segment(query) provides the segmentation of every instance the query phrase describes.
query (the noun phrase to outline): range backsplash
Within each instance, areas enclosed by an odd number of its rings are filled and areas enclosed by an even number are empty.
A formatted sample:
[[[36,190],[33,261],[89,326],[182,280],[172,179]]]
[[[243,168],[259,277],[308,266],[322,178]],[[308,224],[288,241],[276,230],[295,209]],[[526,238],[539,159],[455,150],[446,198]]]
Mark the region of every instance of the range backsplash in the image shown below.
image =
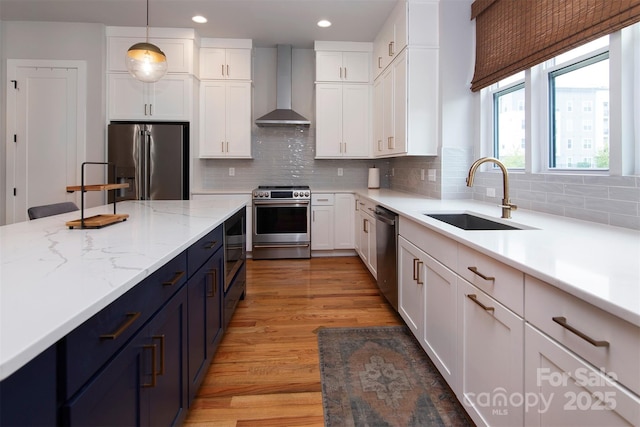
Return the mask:
[[[253,159],[212,159],[200,160],[202,173],[202,189],[227,191],[232,190],[247,191],[264,184],[273,185],[308,185],[312,188],[329,189],[343,189],[366,188],[368,179],[368,168],[375,166],[381,169],[381,187],[389,188],[389,159],[380,160],[366,159],[359,160],[323,159],[315,159],[315,128],[303,128],[271,127],[259,128],[254,126],[252,132],[252,149]],[[235,168],[235,176],[229,176],[229,168]],[[338,176],[338,168],[343,168],[343,176]]]

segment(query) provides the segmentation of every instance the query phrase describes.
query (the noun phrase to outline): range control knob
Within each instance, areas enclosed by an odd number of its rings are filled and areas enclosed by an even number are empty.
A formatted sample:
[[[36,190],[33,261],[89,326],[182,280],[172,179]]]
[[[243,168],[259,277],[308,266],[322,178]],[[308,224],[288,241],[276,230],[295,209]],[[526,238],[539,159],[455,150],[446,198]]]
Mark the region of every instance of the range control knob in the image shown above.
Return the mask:
[[[305,191],[305,197],[309,197],[310,196],[310,192],[309,191]]]
[[[294,198],[296,198],[302,195],[297,191],[296,190],[293,194]]]

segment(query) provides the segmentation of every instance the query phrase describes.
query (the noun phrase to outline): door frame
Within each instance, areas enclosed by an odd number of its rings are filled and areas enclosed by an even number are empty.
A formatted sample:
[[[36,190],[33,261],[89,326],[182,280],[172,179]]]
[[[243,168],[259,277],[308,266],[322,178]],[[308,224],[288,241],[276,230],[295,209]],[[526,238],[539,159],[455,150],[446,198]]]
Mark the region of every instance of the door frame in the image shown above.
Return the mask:
[[[16,162],[13,136],[17,131],[16,127],[17,117],[17,91],[13,87],[12,80],[17,80],[18,68],[51,68],[76,69],[77,73],[76,90],[76,115],[75,120],[76,130],[76,155],[79,163],[75,171],[76,181],[79,181],[79,164],[86,160],[86,133],[87,119],[86,115],[87,83],[87,65],[85,60],[44,60],[22,59],[7,59],[6,74],[6,109],[5,162],[6,170],[4,178],[5,182],[5,198],[4,203],[5,223],[14,222],[15,200],[13,194],[13,188],[15,180],[15,168]],[[77,203],[82,195],[75,195]],[[18,83],[18,91],[20,88]]]

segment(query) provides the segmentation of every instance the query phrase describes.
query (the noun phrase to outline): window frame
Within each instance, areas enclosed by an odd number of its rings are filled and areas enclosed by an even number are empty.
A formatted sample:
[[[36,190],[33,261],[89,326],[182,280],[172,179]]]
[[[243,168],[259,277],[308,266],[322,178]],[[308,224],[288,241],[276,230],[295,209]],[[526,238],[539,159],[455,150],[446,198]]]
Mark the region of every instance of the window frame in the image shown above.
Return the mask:
[[[640,175],[640,126],[634,126],[634,118],[640,114],[640,22],[610,34],[608,47],[599,48],[559,64],[554,64],[552,59],[524,71],[524,77],[516,80],[511,77],[479,91],[478,105],[479,135],[476,141],[476,152],[483,156],[495,156],[494,143],[493,93],[524,82],[525,86],[525,115],[526,123],[525,136],[526,142],[524,170],[509,168],[510,171],[528,173],[618,176]],[[609,169],[565,169],[549,168],[550,145],[549,136],[550,128],[548,72],[596,55],[605,51],[609,51],[610,82],[609,115]],[[573,109],[582,108],[573,104]],[[504,85],[505,80],[510,82]]]

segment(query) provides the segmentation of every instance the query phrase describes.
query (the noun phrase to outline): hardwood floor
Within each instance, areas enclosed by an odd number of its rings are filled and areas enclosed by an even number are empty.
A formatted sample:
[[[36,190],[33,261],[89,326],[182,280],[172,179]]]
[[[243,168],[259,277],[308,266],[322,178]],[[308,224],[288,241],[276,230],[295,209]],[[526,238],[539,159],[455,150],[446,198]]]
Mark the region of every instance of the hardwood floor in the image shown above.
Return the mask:
[[[403,321],[379,293],[374,279],[358,257],[333,257],[304,260],[248,260],[246,299],[240,302],[191,409],[184,426],[324,426],[316,330],[320,327],[399,325]]]

